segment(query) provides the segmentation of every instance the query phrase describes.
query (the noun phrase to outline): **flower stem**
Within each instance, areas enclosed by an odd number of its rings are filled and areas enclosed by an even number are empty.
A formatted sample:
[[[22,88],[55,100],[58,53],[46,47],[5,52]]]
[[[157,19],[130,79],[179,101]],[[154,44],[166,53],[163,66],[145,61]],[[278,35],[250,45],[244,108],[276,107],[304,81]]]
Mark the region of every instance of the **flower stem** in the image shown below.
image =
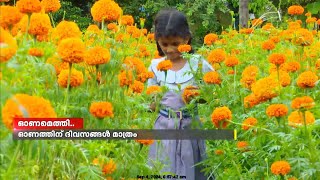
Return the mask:
[[[68,80],[66,92],[65,99],[65,103],[64,114],[66,114],[67,110],[68,103],[69,97],[69,90],[71,77],[72,63],[69,63],[69,69]]]

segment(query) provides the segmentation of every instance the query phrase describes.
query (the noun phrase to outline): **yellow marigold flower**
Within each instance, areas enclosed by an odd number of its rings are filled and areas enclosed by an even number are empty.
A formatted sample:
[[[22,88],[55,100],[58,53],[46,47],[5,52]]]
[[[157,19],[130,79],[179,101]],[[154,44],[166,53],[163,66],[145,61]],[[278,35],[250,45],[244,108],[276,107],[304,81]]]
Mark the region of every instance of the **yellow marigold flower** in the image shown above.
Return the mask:
[[[293,109],[297,109],[304,108],[309,109],[315,106],[315,103],[313,99],[309,96],[305,96],[301,97],[298,97],[294,99],[293,100],[291,104],[291,106]]]
[[[113,107],[111,103],[109,102],[95,102],[91,103],[89,110],[92,115],[97,118],[114,117],[113,111]]]
[[[110,60],[111,59],[109,50],[100,46],[96,46],[86,51],[84,55],[84,60],[87,64],[91,65],[95,65],[104,64],[108,63]]]
[[[237,147],[239,150],[243,150],[247,149],[249,145],[247,141],[241,141],[237,142]]]
[[[178,47],[178,51],[182,53],[184,52],[188,52],[192,50],[190,49],[192,49],[190,45],[186,44],[182,45],[179,45]]]
[[[63,71],[64,69],[67,70],[69,69],[69,63],[67,62],[65,62],[59,59],[58,57],[54,56],[53,57],[49,57],[46,62],[47,63],[53,65],[55,69],[56,73],[56,75],[59,75],[62,69]]]
[[[19,0],[16,4],[16,5],[20,12],[27,14],[35,13],[39,13],[41,10],[41,4],[39,0]]]
[[[38,57],[42,57],[44,54],[44,53],[43,49],[37,48],[30,48],[28,52],[29,55]]]
[[[210,84],[221,84],[221,80],[222,81],[218,72],[214,71],[209,72],[205,73],[203,79],[205,83]]]
[[[69,21],[61,21],[56,27],[53,31],[52,34],[52,38],[53,40],[58,42],[58,43],[62,40],[68,38],[80,38],[82,37],[82,33],[79,28],[77,24],[75,22]]]
[[[104,175],[108,174],[112,174],[116,169],[116,165],[112,159],[108,162],[108,163],[104,165],[102,171]]]
[[[161,61],[157,66],[157,70],[162,71],[166,71],[172,68],[172,62],[169,60],[163,60],[165,61]]]
[[[215,109],[211,115],[211,119],[216,128],[226,128],[229,123],[227,120],[231,120],[232,118],[232,114],[229,108],[225,106],[223,107],[219,107]]]
[[[269,106],[268,107],[266,110],[266,114],[270,117],[281,117],[287,115],[288,111],[288,109],[286,105],[282,104],[273,104]]]
[[[275,44],[272,40],[268,40],[264,42],[263,41],[262,48],[262,49],[267,50],[273,50],[275,48]]]
[[[16,41],[9,32],[8,32],[1,27],[0,28],[0,42],[1,46],[0,47],[0,63],[5,62],[11,59],[15,54],[18,48]]]
[[[271,54],[268,59],[269,59],[269,62],[276,65],[280,65],[284,63],[286,60],[286,56],[284,54],[278,53],[273,53],[275,54]]]
[[[233,67],[239,64],[239,61],[237,57],[235,56],[229,56],[229,58],[228,56],[224,62],[225,63],[227,67]]]
[[[82,62],[84,58],[84,54],[86,49],[85,45],[81,39],[77,38],[68,38],[63,40],[59,43],[57,51],[60,56],[62,60],[71,63],[77,63]]]
[[[293,39],[292,38],[293,43],[298,45],[305,46],[309,46],[313,43],[314,39],[313,41],[313,35],[311,31],[310,33],[310,31],[306,29],[301,28],[297,30]]]
[[[82,72],[75,69],[72,69],[70,79],[70,85],[71,87],[75,87],[80,86],[83,82],[84,81]],[[58,76],[58,84],[62,87],[67,88],[69,73],[69,69],[63,69]]]
[[[242,129],[244,130],[248,130],[254,126],[258,123],[257,119],[253,117],[248,117],[250,118],[245,119],[242,124]]]
[[[286,87],[286,86],[290,85],[291,81],[290,75],[285,71],[280,70],[279,73],[279,75],[280,83],[282,87]],[[276,72],[272,72],[274,73],[271,73],[270,77],[276,80],[278,80],[278,73]]]
[[[161,92],[162,91],[160,87],[155,85],[151,86],[149,86],[146,91],[146,94],[150,95],[151,94],[156,94]]]
[[[132,91],[135,93],[139,93],[138,94],[142,93],[142,92],[144,88],[144,84],[141,82],[136,80],[133,82],[134,83],[130,85],[129,88],[133,90]]]
[[[278,161],[274,162],[271,166],[271,172],[276,175],[283,175],[283,176],[289,173],[291,169],[290,164],[286,161]]]
[[[297,127],[305,124],[306,121],[306,125],[314,124],[315,120],[315,118],[313,114],[309,111],[305,111],[305,114],[302,113],[304,112],[298,111],[293,111],[288,117],[288,125],[289,125],[293,127]]]
[[[127,71],[122,71],[118,76],[119,82],[121,87],[126,86],[130,86],[128,85],[132,84],[133,80],[133,74],[131,70]]]
[[[0,10],[1,14],[0,15],[0,26],[4,28],[4,29],[8,29],[9,28],[15,24],[16,24],[22,19],[23,15],[17,8],[18,7],[8,6],[0,6]]]
[[[121,24],[123,25],[127,25],[132,26],[134,24],[134,20],[132,16],[130,15],[123,15],[121,18]]]
[[[117,24],[113,23],[109,23],[107,26],[107,27],[109,30],[113,30],[114,32],[118,31],[118,27]]]
[[[259,97],[258,99],[253,93],[249,95],[244,98],[244,107],[247,108],[251,108],[260,103]]]
[[[119,18],[122,11],[122,10],[117,3],[112,0],[100,0],[95,2],[91,9],[91,14],[93,18],[94,21],[101,22],[117,20]]]
[[[224,151],[219,149],[217,150],[215,150],[215,154],[217,155],[221,155],[224,154]]]
[[[290,6],[288,9],[288,14],[293,15],[299,15],[303,14],[304,10],[304,8],[302,6],[298,5],[292,5],[294,6]]]
[[[310,71],[306,71],[302,73],[298,76],[297,83],[297,85],[301,88],[313,88],[318,80],[318,77],[314,72]]]
[[[195,99],[195,97],[200,95],[200,93],[197,87],[192,86],[188,86],[183,90],[182,97],[182,98],[185,103],[189,103],[194,97]]]
[[[41,3],[41,5],[44,9],[46,13],[53,13],[57,11],[61,8],[61,5],[59,0],[42,0]]]
[[[259,80],[254,84],[253,85],[251,89],[255,96],[261,101],[265,101],[277,96],[278,83],[275,79],[270,77],[266,77]]]
[[[211,64],[218,63],[220,63],[224,61],[226,57],[226,52],[222,49],[215,49],[213,50],[209,53],[208,60]]]
[[[217,35],[213,33],[211,33],[207,34],[204,38],[204,44],[208,45],[212,45],[214,42],[218,40],[218,35]]]
[[[2,120],[8,129],[13,130],[13,119],[17,117],[43,118],[56,118],[57,116],[54,109],[51,105],[50,101],[47,100],[41,97],[36,96],[32,96],[25,94],[15,94],[14,96],[6,101],[2,109]]]
[[[142,140],[139,139],[135,140],[135,141],[143,145],[148,145],[146,146],[153,144],[154,142],[154,140]]]

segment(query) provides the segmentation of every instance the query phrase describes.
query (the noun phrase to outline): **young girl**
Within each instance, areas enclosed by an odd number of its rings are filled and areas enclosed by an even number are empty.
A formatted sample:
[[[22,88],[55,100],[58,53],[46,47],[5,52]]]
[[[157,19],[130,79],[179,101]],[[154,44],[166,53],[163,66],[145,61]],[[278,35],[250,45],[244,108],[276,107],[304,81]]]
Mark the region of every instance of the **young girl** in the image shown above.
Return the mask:
[[[193,55],[189,61],[183,58],[178,50],[178,45],[187,44],[191,45],[191,35],[187,20],[184,14],[174,9],[167,9],[159,12],[156,17],[154,22],[155,28],[155,37],[159,54],[162,58],[152,60],[149,70],[155,74],[154,78],[148,80],[148,86],[155,85],[168,87],[169,91],[164,94],[160,103],[161,108],[158,117],[155,122],[154,129],[191,129],[191,121],[194,121],[192,115],[182,109],[186,106],[182,98],[181,94],[186,87],[190,85],[195,86],[195,80],[191,70],[196,71],[199,67],[203,73],[213,70],[212,66],[199,55]],[[149,164],[154,167],[156,160],[165,165],[161,172],[171,173],[179,176],[177,177],[185,176],[187,180],[198,180],[207,179],[202,171],[203,167],[195,165],[206,158],[205,144],[204,140],[161,140],[150,145],[149,160]],[[173,67],[166,72],[157,70],[157,65],[163,60],[171,60]],[[194,120],[201,124],[197,116]],[[202,63],[202,68],[197,65]]]

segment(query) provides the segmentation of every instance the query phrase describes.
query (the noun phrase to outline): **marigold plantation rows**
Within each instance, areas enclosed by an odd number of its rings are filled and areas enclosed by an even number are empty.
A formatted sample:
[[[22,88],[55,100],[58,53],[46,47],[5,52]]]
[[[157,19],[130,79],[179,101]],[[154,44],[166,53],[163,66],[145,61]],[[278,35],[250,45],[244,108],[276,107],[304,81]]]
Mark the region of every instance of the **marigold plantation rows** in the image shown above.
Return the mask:
[[[58,0],[19,0],[15,6],[2,5],[0,18],[1,34],[0,38],[1,48],[0,58],[1,66],[0,79],[1,87],[1,148],[0,155],[1,167],[0,174],[3,179],[19,178],[56,179],[134,179],[137,175],[150,174],[159,174],[162,165],[158,164],[157,168],[152,170],[146,164],[149,145],[155,141],[149,140],[98,141],[94,140],[52,141],[12,141],[13,117],[84,117],[85,129],[151,129],[157,114],[148,112],[149,103],[154,99],[158,101],[167,88],[156,86],[146,87],[146,80],[155,76],[148,69],[152,58],[159,58],[154,39],[154,34],[144,29],[144,18],[136,23],[131,15],[123,15],[122,10],[115,1],[107,0],[99,0],[90,8],[94,23],[82,33],[76,23],[70,21],[52,22],[52,14],[61,8]],[[199,71],[192,72],[196,78],[199,90],[188,87],[182,95],[188,108],[194,108],[194,102],[203,99],[208,103],[199,105],[200,119],[207,129],[237,129],[239,138],[235,141],[207,141],[208,159],[202,163],[207,166],[204,171],[221,179],[315,179],[320,176],[320,138],[319,103],[320,91],[319,87],[320,65],[320,22],[299,5],[288,7],[288,14],[292,19],[279,27],[259,19],[252,20],[250,28],[237,31],[230,28],[219,35],[211,33],[204,37],[204,44],[197,50],[216,70],[205,74]],[[191,58],[189,45],[183,45],[178,48],[187,59]],[[164,61],[157,67],[164,71],[170,69],[170,61]],[[294,20],[307,15],[306,21]]]

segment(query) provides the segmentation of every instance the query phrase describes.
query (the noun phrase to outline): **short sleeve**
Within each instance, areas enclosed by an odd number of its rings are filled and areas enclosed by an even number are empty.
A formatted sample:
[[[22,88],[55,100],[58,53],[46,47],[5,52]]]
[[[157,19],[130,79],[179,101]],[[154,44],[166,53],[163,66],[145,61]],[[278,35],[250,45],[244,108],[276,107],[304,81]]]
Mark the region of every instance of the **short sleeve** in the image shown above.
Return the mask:
[[[148,71],[152,72],[154,75],[154,77],[153,78],[149,78],[147,82],[147,85],[148,87],[154,85],[159,85],[157,82],[157,78],[155,72],[152,70],[151,65],[150,65],[148,69]]]
[[[204,73],[212,71],[214,71],[214,68],[204,59],[203,58],[202,69],[203,74]]]

